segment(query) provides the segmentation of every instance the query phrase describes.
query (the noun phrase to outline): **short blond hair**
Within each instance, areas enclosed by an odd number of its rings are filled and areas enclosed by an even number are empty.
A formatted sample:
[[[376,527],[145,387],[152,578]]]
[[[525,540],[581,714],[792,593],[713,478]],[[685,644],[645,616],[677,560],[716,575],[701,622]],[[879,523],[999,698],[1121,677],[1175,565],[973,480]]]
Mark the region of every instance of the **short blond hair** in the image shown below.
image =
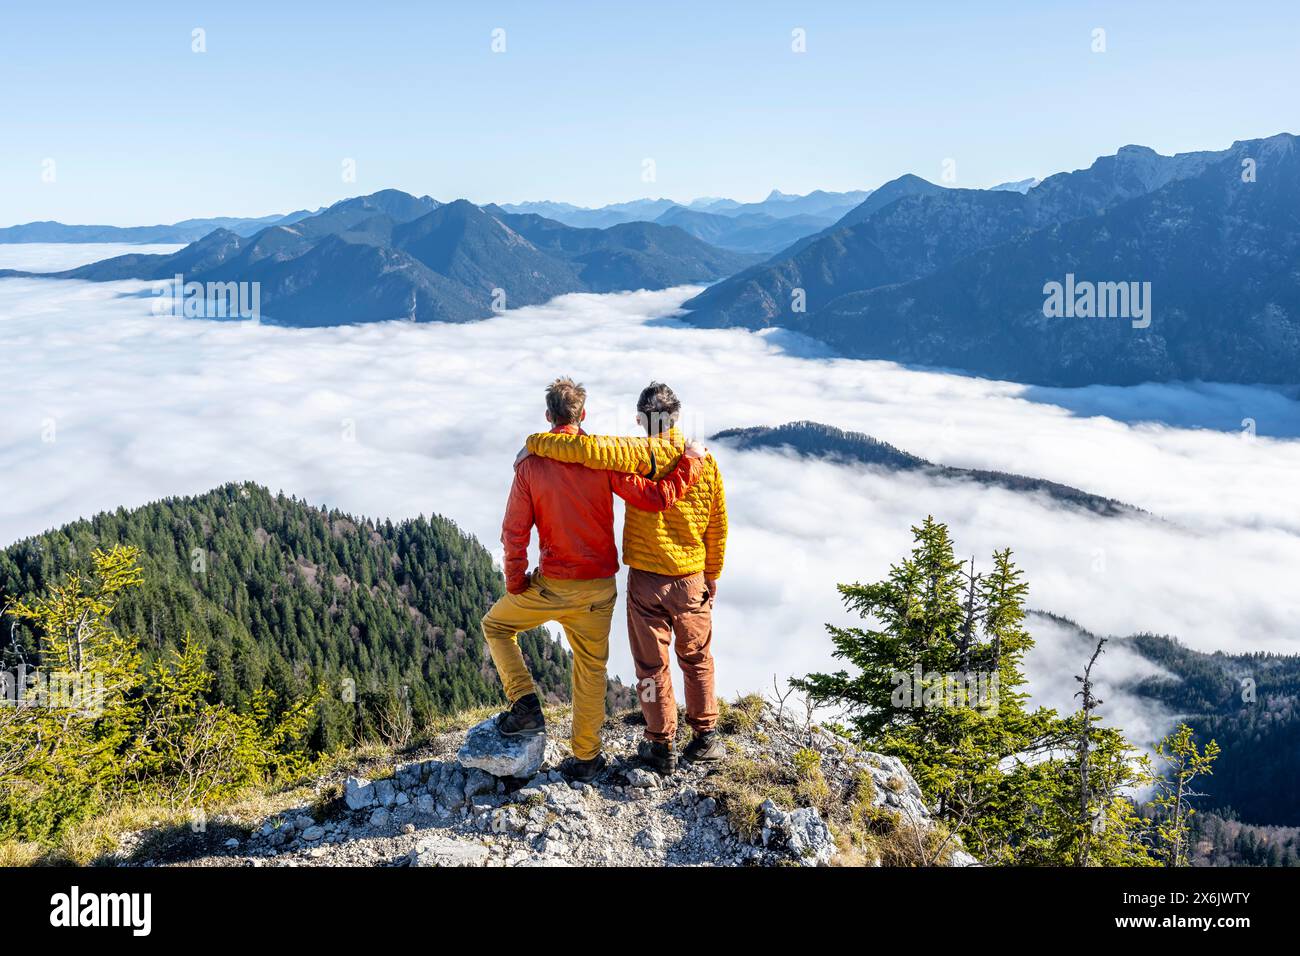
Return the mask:
[[[585,388],[568,377],[559,377],[546,389],[546,403],[553,425],[579,424],[585,406],[586,394]]]

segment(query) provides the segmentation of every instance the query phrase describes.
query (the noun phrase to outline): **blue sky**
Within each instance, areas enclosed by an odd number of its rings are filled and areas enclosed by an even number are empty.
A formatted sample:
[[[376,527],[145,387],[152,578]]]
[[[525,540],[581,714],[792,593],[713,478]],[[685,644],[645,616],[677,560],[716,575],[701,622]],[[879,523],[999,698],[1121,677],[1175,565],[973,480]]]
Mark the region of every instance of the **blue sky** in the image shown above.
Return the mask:
[[[556,199],[590,206],[644,196],[761,198],[769,191],[870,188],[908,171],[939,182],[944,159],[955,159],[956,185],[979,186],[1077,168],[1130,142],[1167,152],[1227,146],[1234,140],[1300,130],[1295,97],[1300,6],[1292,2],[1061,2],[737,3],[659,0],[652,3],[225,2],[11,3],[5,4],[0,49],[0,225],[39,219],[126,225],[213,215],[259,215],[317,205],[386,187],[478,202]],[[791,52],[791,30],[806,30],[807,53]],[[207,52],[191,52],[193,29],[205,30]],[[492,30],[505,30],[505,53],[492,53]],[[1106,30],[1106,52],[1092,52],[1095,28]],[[356,160],[356,182],[343,181],[343,160]],[[655,160],[655,182],[642,181],[645,159]]]

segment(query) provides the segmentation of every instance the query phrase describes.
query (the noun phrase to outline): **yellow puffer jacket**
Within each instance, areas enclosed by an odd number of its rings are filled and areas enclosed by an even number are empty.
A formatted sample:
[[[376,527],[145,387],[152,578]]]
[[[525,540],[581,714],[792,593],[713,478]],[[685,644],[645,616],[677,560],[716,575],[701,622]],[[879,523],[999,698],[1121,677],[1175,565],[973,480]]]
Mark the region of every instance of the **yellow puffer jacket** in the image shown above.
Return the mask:
[[[703,571],[708,580],[719,578],[723,567],[727,529],[725,496],[721,474],[712,456],[708,455],[701,476],[672,509],[657,513],[647,512],[629,505],[626,509],[623,538],[623,562],[631,567],[664,575],[683,576]],[[530,436],[526,445],[530,453],[591,468],[637,474],[657,480],[673,470],[686,442],[675,427],[664,436],[648,437],[597,436],[581,434],[540,433]]]

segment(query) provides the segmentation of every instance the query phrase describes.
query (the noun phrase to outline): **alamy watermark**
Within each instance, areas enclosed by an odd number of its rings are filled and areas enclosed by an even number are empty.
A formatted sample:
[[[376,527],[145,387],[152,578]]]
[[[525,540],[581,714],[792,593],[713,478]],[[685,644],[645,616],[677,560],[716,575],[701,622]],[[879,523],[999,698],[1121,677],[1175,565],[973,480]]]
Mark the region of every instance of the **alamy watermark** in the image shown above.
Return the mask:
[[[176,317],[208,319],[242,319],[256,323],[260,322],[260,282],[229,281],[187,282],[179,272],[170,280],[156,282],[153,290],[155,298],[153,311],[155,315],[169,314]]]
[[[918,663],[911,671],[893,671],[889,678],[894,687],[891,697],[891,705],[901,709],[922,708],[967,708],[984,710],[995,713],[999,704],[999,676],[997,671],[924,672]]]
[[[1067,273],[1064,283],[1053,280],[1044,285],[1043,315],[1048,318],[1113,318],[1130,319],[1133,329],[1144,329],[1150,326],[1152,317],[1152,282],[1145,281],[1096,282],[1076,279],[1074,273]]]
[[[106,694],[102,675],[86,673],[35,670],[28,672],[23,664],[12,670],[0,670],[0,707],[37,707],[76,711],[87,719],[102,716]]]
[[[81,891],[78,885],[72,885],[69,891],[53,894],[50,899],[51,912],[49,918],[50,925],[55,928],[104,927],[130,929],[135,937],[150,936],[151,929],[152,895],[147,892],[105,892]]]

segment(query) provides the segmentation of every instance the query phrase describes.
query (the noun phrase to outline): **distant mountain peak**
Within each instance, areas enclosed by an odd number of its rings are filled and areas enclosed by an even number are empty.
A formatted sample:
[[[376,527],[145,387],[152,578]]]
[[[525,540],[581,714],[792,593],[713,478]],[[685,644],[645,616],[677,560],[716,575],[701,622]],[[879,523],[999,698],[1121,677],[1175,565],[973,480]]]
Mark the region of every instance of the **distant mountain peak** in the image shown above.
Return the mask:
[[[391,189],[343,200],[293,225],[271,225],[246,238],[220,226],[172,254],[120,256],[43,277],[111,281],[119,279],[166,279],[180,272],[197,281],[246,281],[259,283],[263,320],[302,328],[394,320],[460,322],[489,318],[497,307],[497,290],[503,290],[510,308],[539,304],[566,293],[657,289],[713,281],[754,263],[755,257],[717,248],[675,227],[642,221],[605,228],[574,228],[537,215],[512,215],[495,206],[486,210],[463,198],[446,203]]]
[[[988,191],[995,192],[1001,191],[1025,194],[1031,189],[1037,186],[1041,181],[1040,179],[1031,177],[1026,179],[1015,181],[1009,181],[990,187]]]

